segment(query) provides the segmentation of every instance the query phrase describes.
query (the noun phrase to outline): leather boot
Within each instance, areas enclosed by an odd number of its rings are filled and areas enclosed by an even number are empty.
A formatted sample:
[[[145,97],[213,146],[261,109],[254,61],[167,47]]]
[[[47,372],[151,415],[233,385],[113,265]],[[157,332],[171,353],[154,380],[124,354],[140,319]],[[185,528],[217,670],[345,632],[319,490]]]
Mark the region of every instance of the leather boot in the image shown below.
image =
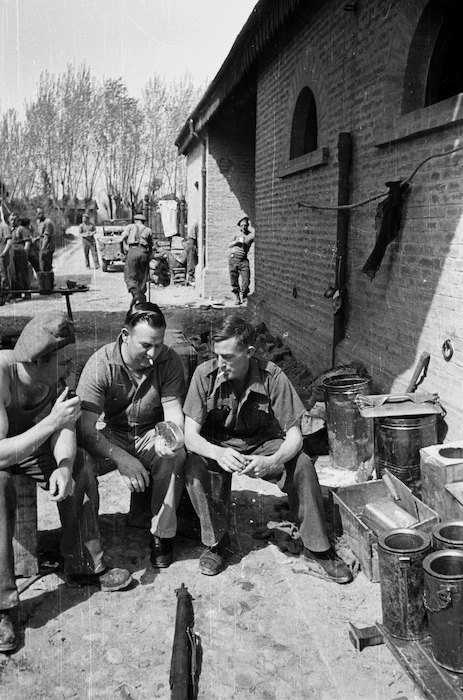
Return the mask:
[[[17,642],[14,623],[13,621],[12,610],[0,610],[0,652],[7,652],[12,651],[17,647]]]

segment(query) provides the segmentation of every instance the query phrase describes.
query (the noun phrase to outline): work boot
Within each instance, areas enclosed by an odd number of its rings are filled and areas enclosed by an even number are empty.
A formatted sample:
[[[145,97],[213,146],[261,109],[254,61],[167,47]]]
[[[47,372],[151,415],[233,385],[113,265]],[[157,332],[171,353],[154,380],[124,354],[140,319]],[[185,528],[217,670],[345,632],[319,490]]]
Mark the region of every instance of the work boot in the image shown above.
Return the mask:
[[[241,298],[239,293],[235,294],[235,305],[241,305]]]
[[[227,532],[219,543],[211,547],[208,547],[202,554],[199,560],[199,568],[201,573],[205,575],[212,576],[219,574],[224,569],[227,557],[227,555],[231,553],[231,543],[229,534]]]
[[[161,538],[157,536],[153,536],[150,546],[151,551],[150,560],[153,566],[159,568],[168,568],[172,562],[174,557],[173,538]]]
[[[309,570],[308,573],[319,578],[332,581],[342,585],[350,582],[354,579],[351,572],[347,566],[336,554],[332,548],[323,552],[314,552],[304,547],[301,557],[304,563],[307,564]]]
[[[94,574],[67,574],[67,585],[73,588],[94,585],[104,592],[112,592],[124,589],[128,587],[132,581],[132,577],[128,570],[120,568],[106,568],[103,572]]]
[[[12,651],[16,648],[17,642],[14,624],[11,610],[0,610],[0,651],[1,653]]]

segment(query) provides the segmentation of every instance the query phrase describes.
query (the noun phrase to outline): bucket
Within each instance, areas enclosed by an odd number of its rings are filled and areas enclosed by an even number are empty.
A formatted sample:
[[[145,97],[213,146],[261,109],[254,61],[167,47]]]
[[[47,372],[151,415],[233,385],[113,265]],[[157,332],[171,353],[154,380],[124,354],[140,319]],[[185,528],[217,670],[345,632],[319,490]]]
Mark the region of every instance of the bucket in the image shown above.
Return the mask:
[[[375,419],[375,443],[375,462],[377,478],[381,478],[386,469],[403,482],[413,486],[420,478],[420,449],[437,443],[437,427],[436,414],[428,414],[420,416],[404,417],[385,417]]]
[[[463,521],[448,521],[434,526],[432,533],[432,539],[433,549],[436,550],[450,549],[463,550]]]
[[[439,550],[428,555],[423,561],[424,583],[424,602],[427,610],[429,630],[434,658],[444,668],[457,673],[463,673],[463,552],[455,550]]]
[[[42,295],[52,293],[54,285],[54,274],[51,270],[46,272],[37,272],[37,280],[39,292]]]
[[[372,459],[374,450],[373,423],[371,419],[363,418],[354,400],[358,394],[371,394],[371,378],[350,374],[327,378],[323,383],[326,403],[326,419],[328,435],[329,454],[332,467],[347,470],[356,470]]]
[[[402,528],[388,531],[380,537],[378,543],[378,557],[383,619],[383,625],[392,636],[407,640],[420,639],[427,635],[426,609],[424,605],[423,596],[424,585],[422,563],[424,558],[431,552],[431,540],[428,534],[417,530]]]

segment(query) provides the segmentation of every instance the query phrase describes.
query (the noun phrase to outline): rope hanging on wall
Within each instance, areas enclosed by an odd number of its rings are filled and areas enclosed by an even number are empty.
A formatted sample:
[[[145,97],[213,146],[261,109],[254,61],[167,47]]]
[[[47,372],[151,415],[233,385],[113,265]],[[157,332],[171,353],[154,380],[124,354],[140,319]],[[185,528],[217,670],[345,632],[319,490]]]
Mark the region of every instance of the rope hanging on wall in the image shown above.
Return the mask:
[[[329,210],[333,211],[344,210],[348,210],[360,207],[378,199],[383,198],[388,196],[389,192],[383,192],[361,201],[347,205],[327,206],[319,205],[298,201],[297,206],[317,210]],[[449,155],[463,150],[463,146],[461,146],[451,150],[441,153],[431,155],[421,161],[408,178],[401,183],[404,185],[409,185],[416,174],[422,166],[432,159]]]

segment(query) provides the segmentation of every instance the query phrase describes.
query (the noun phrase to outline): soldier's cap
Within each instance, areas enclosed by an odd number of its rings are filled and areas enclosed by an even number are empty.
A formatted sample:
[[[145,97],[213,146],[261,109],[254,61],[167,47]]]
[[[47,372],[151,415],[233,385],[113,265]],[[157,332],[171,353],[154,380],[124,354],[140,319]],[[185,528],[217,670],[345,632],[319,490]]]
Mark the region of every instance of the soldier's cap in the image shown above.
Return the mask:
[[[245,222],[249,223],[250,220],[249,217],[245,216],[240,219],[237,224],[239,227],[241,224],[241,223]]]
[[[75,342],[74,324],[67,315],[54,312],[47,312],[39,315],[30,320],[23,329],[17,341],[13,351],[14,357],[17,362],[33,362],[41,357],[64,347]]]
[[[145,221],[146,219],[145,215],[143,214],[137,214],[134,216],[134,220]]]

